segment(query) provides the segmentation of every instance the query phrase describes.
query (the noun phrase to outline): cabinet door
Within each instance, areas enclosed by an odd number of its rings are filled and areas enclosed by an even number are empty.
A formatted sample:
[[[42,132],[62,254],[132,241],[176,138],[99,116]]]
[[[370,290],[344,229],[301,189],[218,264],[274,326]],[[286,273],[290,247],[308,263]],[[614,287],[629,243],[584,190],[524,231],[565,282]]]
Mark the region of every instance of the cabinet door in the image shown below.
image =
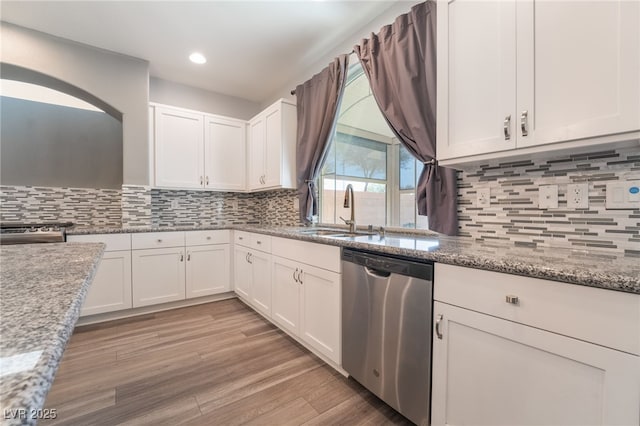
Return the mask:
[[[156,174],[155,185],[164,187],[195,188],[202,187],[204,173],[203,146],[204,136],[202,115],[161,107],[156,107],[155,156],[155,170]]]
[[[160,249],[133,250],[132,255],[133,307],[138,307],[180,300],[185,300],[185,263],[184,248],[163,248]]]
[[[250,302],[249,297],[251,285],[251,266],[248,260],[248,250],[242,247],[234,247],[234,286],[236,294]]]
[[[517,114],[528,113],[528,135],[524,137],[518,124],[518,146],[522,147],[640,130],[640,3],[636,1],[611,0],[607,1],[532,1],[517,3],[518,15],[517,27],[518,75]]]
[[[300,276],[301,292],[300,302],[301,310],[301,336],[303,340],[337,364],[341,365],[341,274],[302,264]]]
[[[81,310],[81,316],[85,316],[131,308],[132,304],[131,271],[131,251],[116,251],[112,252],[105,252],[95,276],[89,288],[88,292]]]
[[[205,187],[218,190],[241,191],[245,189],[245,169],[246,157],[245,152],[246,136],[246,122],[238,120],[233,120],[207,116],[205,120]]]
[[[299,335],[300,331],[300,294],[301,286],[298,280],[297,276],[299,272],[299,264],[293,261],[275,256],[272,256],[272,319],[280,326],[295,335]]]
[[[187,247],[186,280],[186,298],[192,298],[224,292],[230,290],[230,256],[228,243],[219,245],[211,245]]]
[[[249,162],[247,174],[249,182],[247,186],[251,189],[256,189],[264,187],[265,161],[265,142],[265,122],[263,117],[252,120],[249,124]]]
[[[281,163],[283,139],[282,118],[282,112],[278,106],[266,111],[264,118],[265,126],[265,168],[264,187],[276,187],[281,185],[281,179],[282,163]]]
[[[482,424],[505,425],[547,425],[554,424],[609,425],[638,424],[639,420],[640,380],[639,358],[632,355],[446,304],[435,302],[434,307],[432,402],[432,425]]]
[[[438,3],[438,118],[437,135],[439,160],[506,150],[515,148],[516,52],[515,1],[469,1],[455,0],[448,2],[444,1]]]
[[[268,317],[271,317],[271,255],[258,251],[251,251],[249,259],[251,266],[251,286],[250,299],[255,308]]]

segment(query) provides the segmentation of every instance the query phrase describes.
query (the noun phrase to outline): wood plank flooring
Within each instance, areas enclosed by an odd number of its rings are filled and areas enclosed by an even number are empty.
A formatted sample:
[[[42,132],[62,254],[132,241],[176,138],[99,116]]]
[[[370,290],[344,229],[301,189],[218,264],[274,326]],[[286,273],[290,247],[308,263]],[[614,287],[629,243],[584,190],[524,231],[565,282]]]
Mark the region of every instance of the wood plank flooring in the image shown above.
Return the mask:
[[[227,425],[345,425],[412,424],[353,380],[346,379],[296,342],[236,299],[222,301],[90,326],[78,327],[72,336],[46,402],[46,408],[57,410],[57,419],[38,422],[42,425]]]

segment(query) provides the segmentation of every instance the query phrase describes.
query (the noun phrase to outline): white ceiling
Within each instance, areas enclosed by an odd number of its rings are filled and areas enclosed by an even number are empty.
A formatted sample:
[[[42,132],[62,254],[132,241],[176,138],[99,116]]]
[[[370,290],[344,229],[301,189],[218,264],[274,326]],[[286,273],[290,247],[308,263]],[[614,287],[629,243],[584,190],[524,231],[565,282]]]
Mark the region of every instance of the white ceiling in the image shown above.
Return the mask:
[[[371,21],[398,1],[314,1],[308,0],[286,1],[72,1],[4,1],[0,2],[0,15],[3,21],[112,51],[144,59],[150,62],[150,74],[155,77],[258,102],[268,101],[267,97],[301,74],[335,46],[358,29]],[[199,51],[209,59],[205,65],[193,65],[187,56],[194,51]]]

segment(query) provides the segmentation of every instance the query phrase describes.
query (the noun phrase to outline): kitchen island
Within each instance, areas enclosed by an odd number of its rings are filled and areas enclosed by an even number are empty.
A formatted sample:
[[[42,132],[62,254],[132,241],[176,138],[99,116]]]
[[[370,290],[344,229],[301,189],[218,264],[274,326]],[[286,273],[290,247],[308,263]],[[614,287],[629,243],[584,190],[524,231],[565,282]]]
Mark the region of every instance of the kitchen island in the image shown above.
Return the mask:
[[[76,323],[83,302],[104,251],[104,243],[56,243],[52,244],[32,244],[5,246],[0,247],[1,270],[0,275],[1,294],[0,311],[1,315],[0,356],[0,396],[3,425],[34,424],[40,419],[56,417],[55,410],[44,410],[43,405],[48,391],[52,384],[62,355]]]

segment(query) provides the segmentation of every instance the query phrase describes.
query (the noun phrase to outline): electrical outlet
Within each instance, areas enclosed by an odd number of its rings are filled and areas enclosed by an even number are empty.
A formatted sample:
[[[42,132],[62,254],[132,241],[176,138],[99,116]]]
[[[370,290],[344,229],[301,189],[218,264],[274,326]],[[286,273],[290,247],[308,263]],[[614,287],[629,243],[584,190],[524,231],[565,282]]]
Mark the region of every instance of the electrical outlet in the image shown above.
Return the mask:
[[[171,200],[171,201],[170,205],[172,209],[176,209],[180,207],[179,206],[178,200],[175,199]]]
[[[539,187],[539,209],[554,209],[558,208],[558,185],[544,185]]]
[[[297,197],[295,197],[293,201],[293,207],[294,211],[299,212],[300,209],[299,204],[299,198]]]
[[[589,194],[588,196],[589,187],[588,183],[579,183],[575,184],[568,184],[566,196],[568,208],[585,209],[589,208]]]
[[[236,200],[230,200],[229,202],[229,206],[233,212],[238,210],[238,201]]]
[[[477,190],[477,207],[485,207],[490,205],[490,188],[482,188]]]

